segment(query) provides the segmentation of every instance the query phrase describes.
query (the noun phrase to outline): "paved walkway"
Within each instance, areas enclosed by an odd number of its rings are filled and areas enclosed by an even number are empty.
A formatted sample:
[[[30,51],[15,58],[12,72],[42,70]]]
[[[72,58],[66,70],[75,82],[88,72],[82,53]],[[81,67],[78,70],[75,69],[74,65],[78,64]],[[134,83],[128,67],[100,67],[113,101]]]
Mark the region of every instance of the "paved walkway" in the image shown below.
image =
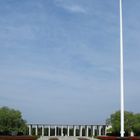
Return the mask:
[[[57,138],[55,139],[54,140],[58,140],[56,139],[61,140],[80,140],[79,138],[81,138],[81,140],[83,140],[99,140],[94,138],[88,137],[84,137],[76,136],[78,137],[68,136],[49,136],[51,137],[47,136],[41,136],[41,137],[37,139],[39,140],[49,140],[53,139],[52,140],[54,139],[53,138]]]

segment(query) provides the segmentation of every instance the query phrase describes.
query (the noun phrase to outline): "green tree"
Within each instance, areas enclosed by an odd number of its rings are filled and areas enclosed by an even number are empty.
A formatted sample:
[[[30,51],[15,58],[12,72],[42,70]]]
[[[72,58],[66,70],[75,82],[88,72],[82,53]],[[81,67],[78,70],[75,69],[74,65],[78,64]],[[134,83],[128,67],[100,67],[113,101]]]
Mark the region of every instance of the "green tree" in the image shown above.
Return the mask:
[[[6,133],[17,132],[23,133],[25,132],[27,127],[26,125],[26,121],[22,119],[22,115],[20,111],[13,109],[11,109],[7,107],[1,107],[0,110],[0,132],[3,133],[8,134]]]
[[[118,111],[112,114],[111,115],[109,119],[107,119],[106,123],[108,124],[106,125],[110,125],[112,126],[111,131],[113,135],[120,135],[120,111]],[[135,116],[132,112],[125,111],[124,114],[124,121],[125,135],[130,135],[130,132],[134,130],[134,127],[136,123]]]
[[[135,114],[134,120],[135,118],[135,124],[133,128],[133,130],[135,134],[136,135],[140,135],[140,114]]]

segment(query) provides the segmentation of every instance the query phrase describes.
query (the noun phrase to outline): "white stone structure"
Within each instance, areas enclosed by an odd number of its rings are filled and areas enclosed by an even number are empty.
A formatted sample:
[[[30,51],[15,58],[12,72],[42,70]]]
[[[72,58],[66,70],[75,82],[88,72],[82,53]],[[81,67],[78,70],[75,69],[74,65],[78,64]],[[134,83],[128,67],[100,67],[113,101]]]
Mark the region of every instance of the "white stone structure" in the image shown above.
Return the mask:
[[[41,124],[28,124],[28,134],[30,135],[34,135],[38,136],[36,135],[45,136],[70,136],[77,137],[75,136],[86,137],[84,136],[88,137],[98,135],[106,135],[106,131],[108,127],[105,125],[63,125]]]

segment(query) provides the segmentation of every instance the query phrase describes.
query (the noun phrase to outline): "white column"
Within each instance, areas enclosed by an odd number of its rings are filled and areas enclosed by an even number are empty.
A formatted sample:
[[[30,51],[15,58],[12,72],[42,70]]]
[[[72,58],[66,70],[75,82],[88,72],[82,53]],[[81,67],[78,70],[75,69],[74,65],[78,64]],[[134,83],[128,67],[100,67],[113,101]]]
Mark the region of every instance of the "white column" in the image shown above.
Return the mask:
[[[42,136],[44,136],[44,125],[42,125]]]
[[[130,133],[131,138],[132,137],[134,136],[134,132],[132,130]]]
[[[88,133],[88,126],[85,126],[85,131],[87,138],[89,134]]]
[[[107,127],[106,125],[104,129],[106,130],[104,130],[105,132],[104,136],[105,135],[106,137],[107,133]]]
[[[69,136],[69,126],[67,126],[67,136]]]
[[[82,136],[82,126],[79,126],[80,131],[79,129],[79,135]]]
[[[48,126],[48,136],[50,136],[50,126]]]
[[[36,125],[35,128],[35,134],[37,137],[38,133],[38,125]]]
[[[74,124],[73,129],[73,136],[76,136],[76,126]]]
[[[55,126],[55,136],[57,136],[57,126]]]
[[[99,126],[98,129],[99,132],[98,135],[101,136],[101,132],[102,126]]]
[[[61,136],[63,136],[63,126],[61,126]]]
[[[28,125],[29,130],[29,134],[31,137],[32,133],[32,125]]]
[[[95,126],[91,126],[91,135],[94,136],[95,136]]]

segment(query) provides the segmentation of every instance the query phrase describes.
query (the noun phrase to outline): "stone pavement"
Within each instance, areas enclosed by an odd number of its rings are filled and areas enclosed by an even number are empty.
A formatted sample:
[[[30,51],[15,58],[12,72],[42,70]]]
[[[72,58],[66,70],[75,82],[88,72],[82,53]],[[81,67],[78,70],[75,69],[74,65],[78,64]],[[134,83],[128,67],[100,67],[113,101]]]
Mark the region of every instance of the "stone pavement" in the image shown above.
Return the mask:
[[[54,140],[52,139],[57,140],[57,139],[60,140],[81,140],[79,139],[84,140],[97,140],[99,139],[88,137],[84,137],[76,136],[78,137],[70,136],[41,136],[41,137],[37,139],[39,140]]]

